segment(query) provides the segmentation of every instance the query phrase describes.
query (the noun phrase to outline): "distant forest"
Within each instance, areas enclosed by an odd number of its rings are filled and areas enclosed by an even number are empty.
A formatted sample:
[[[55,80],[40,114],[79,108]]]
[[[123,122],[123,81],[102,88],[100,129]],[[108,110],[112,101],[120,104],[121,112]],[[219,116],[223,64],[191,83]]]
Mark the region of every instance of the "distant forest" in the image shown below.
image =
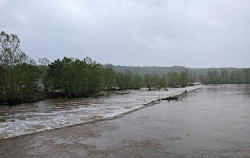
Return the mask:
[[[193,84],[196,80],[206,84],[213,83],[250,83],[250,69],[237,69],[233,68],[211,69],[193,69],[182,67],[171,67],[167,68],[161,67],[129,67],[106,65],[102,65],[87,57],[82,60],[78,59],[64,57],[63,59],[58,59],[52,62],[45,58],[41,58],[37,61],[30,58],[20,49],[20,41],[17,35],[11,34],[10,35],[2,31],[0,35],[0,104],[19,104],[25,102],[32,102],[47,98],[66,97],[71,98],[80,97],[99,96],[103,91],[108,96],[108,91],[117,90],[138,89],[144,87],[151,89],[158,89],[170,87],[184,87]]]
[[[245,70],[247,69],[239,68],[188,68],[181,66],[163,67],[153,66],[149,67],[143,66],[145,67],[135,66],[116,66],[107,64],[105,66],[113,67],[112,68],[115,72],[119,72],[123,73],[127,71],[129,71],[134,74],[141,74],[139,75],[152,74],[160,75],[167,74],[173,72],[175,72],[179,73],[185,71],[186,71],[192,74],[196,82],[200,82],[201,80],[200,76],[204,76],[208,75],[208,71],[209,72],[217,71],[219,73],[222,71],[227,71],[227,73],[229,73],[237,71]]]
[[[144,67],[124,66],[118,66],[108,65],[106,66],[111,66],[115,72],[123,73],[128,71],[134,74],[138,74],[143,75],[147,74],[162,75],[171,73],[176,72],[176,73],[185,72],[189,72],[195,82],[200,82],[204,84],[249,84],[250,82],[250,68],[187,68],[182,66],[164,67],[159,67],[155,66],[151,67]]]

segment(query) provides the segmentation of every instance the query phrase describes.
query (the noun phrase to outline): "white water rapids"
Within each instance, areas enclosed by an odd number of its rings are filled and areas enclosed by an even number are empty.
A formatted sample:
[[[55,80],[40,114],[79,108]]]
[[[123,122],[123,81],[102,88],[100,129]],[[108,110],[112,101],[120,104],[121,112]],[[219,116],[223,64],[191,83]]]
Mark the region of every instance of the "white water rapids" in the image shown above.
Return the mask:
[[[65,100],[52,100],[40,101],[35,103],[31,103],[23,104],[15,106],[0,106],[0,139],[2,139],[33,133],[46,130],[58,128],[66,126],[78,124],[95,120],[102,119],[112,118],[118,115],[134,110],[141,108],[154,101],[171,96],[175,95],[179,95],[185,91],[190,91],[198,88],[201,86],[191,86],[193,87],[177,88],[171,88],[167,91],[162,90],[160,91],[151,90],[153,91],[141,90],[129,90],[130,94],[119,95],[121,94],[111,93],[110,97],[90,98],[85,98]]]

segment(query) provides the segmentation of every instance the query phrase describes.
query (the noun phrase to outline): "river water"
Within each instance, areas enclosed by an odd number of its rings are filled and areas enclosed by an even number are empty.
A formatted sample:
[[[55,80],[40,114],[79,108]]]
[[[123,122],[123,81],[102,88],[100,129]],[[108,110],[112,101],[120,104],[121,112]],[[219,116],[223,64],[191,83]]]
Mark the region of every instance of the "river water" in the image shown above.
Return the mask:
[[[189,93],[181,94],[182,100],[175,102],[162,101],[158,104],[151,106],[129,114],[122,118],[117,119],[97,124],[102,127],[93,130],[96,131],[109,127],[106,131],[102,133],[97,137],[86,139],[83,143],[93,146],[93,149],[86,149],[87,153],[86,157],[101,157],[106,154],[109,157],[149,157],[190,158],[250,158],[250,85],[209,85],[198,89]],[[74,132],[69,132],[68,135],[73,136],[75,142],[80,144],[82,135],[74,135]],[[51,143],[49,146],[53,146]]]
[[[177,88],[175,89],[173,88],[168,91],[163,90],[159,91],[135,90],[130,90],[128,94],[124,94],[122,95],[117,92],[111,93],[110,97],[90,98],[85,98],[65,100],[51,100],[41,101],[34,103],[23,104],[16,106],[0,106],[0,139],[3,139],[21,135],[33,133],[46,130],[58,128],[66,126],[78,124],[95,120],[100,119],[104,119],[111,118],[124,113],[141,108],[146,106],[153,101],[170,96],[180,94],[184,92],[185,90],[190,91],[199,88],[199,86],[193,86],[195,87]]]
[[[48,130],[35,134],[31,134],[4,140],[0,140],[0,157],[91,157],[95,158],[110,157],[138,157],[151,158],[151,157],[188,158],[250,158],[250,85],[208,85],[187,93],[180,94],[181,100],[177,101],[161,101],[156,104],[147,107],[125,115],[116,119],[110,119],[60,128],[53,130]],[[90,120],[95,115],[106,117],[107,113],[105,108],[118,108],[115,110],[110,110],[109,116],[116,115],[130,109],[126,106],[130,106],[141,107],[143,103],[147,103],[157,98],[175,93],[182,93],[184,89],[174,89],[167,91],[133,91],[129,94],[123,95],[112,95],[108,98],[90,99],[83,99],[90,104],[82,105],[90,108],[91,104],[95,105],[96,111],[90,116]],[[86,118],[85,113],[81,115],[77,112],[79,108],[71,108],[63,110],[56,110],[54,111],[63,116],[66,111],[70,112],[72,119],[76,119],[73,115]],[[46,117],[51,119],[38,121],[37,124],[44,122],[48,124],[54,120],[49,117]],[[23,120],[9,117],[6,122],[14,126],[15,121],[10,121],[10,119]],[[106,103],[110,100],[120,102],[109,105]],[[45,105],[59,107],[51,103]],[[98,109],[99,102],[104,103]],[[44,107],[40,111],[47,112]],[[68,117],[62,117],[61,122]],[[17,111],[12,114],[21,114]],[[36,120],[42,116],[36,116]],[[22,130],[19,126],[15,127]],[[6,130],[1,127],[2,131]],[[130,99],[134,97],[138,99]],[[50,113],[54,113],[49,110]]]

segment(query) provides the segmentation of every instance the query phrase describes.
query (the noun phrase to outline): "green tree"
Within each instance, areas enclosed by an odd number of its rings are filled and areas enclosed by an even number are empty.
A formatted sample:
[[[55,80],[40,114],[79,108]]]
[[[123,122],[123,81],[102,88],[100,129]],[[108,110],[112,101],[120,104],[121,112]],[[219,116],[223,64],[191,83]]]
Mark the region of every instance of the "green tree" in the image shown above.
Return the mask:
[[[133,89],[138,89],[142,88],[143,84],[143,79],[141,75],[137,74],[133,76]]]
[[[2,103],[14,104],[21,103],[21,102],[34,100],[36,96],[36,92],[38,88],[37,77],[37,73],[38,71],[34,65],[33,67],[30,63],[34,64],[28,57],[25,53],[21,51],[20,46],[20,41],[17,35],[11,34],[10,35],[2,31],[0,35],[0,70],[1,82],[0,86],[1,86],[0,90],[1,96],[0,98]]]
[[[144,86],[145,86],[150,89],[152,88],[153,84],[153,80],[151,75],[149,74],[147,74],[143,76],[144,80]]]
[[[15,88],[14,93],[18,95],[17,96],[21,102],[31,102],[37,100],[38,86],[37,82],[39,78],[39,74],[40,74],[39,70],[37,66],[30,65],[25,63],[18,65],[13,69],[13,75],[15,86]]]
[[[188,85],[190,81],[190,77],[188,73],[189,72],[184,71],[186,72],[181,72],[179,75],[179,82],[182,87],[184,87]]]
[[[115,85],[115,73],[111,67],[106,67],[108,68],[104,68],[103,71],[103,82],[104,86],[107,90],[111,90]]]
[[[228,83],[229,82],[229,78],[228,71],[226,70],[221,70],[221,75],[220,73],[221,79],[221,83]]]
[[[102,90],[104,89],[105,80],[103,76],[104,74],[104,69],[102,65],[98,64],[94,61],[93,61],[88,57],[83,60],[68,58],[65,57],[61,60],[57,59],[49,65],[47,74],[45,77],[45,89],[46,93],[55,97],[59,96],[64,97],[84,97],[98,94]]]
[[[180,81],[178,73],[174,72],[172,72],[168,74],[168,86],[171,87],[178,87],[176,86],[180,84],[179,81]]]

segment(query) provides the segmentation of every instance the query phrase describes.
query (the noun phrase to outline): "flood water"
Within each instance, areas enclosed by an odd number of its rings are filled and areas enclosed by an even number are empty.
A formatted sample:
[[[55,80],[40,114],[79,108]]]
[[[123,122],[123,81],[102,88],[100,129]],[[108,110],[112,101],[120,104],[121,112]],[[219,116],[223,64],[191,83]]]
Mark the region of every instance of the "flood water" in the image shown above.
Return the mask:
[[[195,85],[195,87],[177,88],[175,89],[173,88],[168,91],[163,90],[159,91],[135,90],[126,91],[130,93],[122,95],[118,93],[125,93],[123,92],[112,92],[109,97],[91,98],[84,98],[64,100],[65,99],[57,100],[51,100],[41,101],[34,103],[23,104],[15,106],[0,106],[0,139],[8,138],[37,132],[52,129],[78,124],[95,120],[102,119],[111,118],[124,113],[140,108],[147,106],[150,102],[166,97],[173,95],[177,95],[182,93],[186,90],[189,91],[200,87]]]
[[[153,105],[125,115],[116,119],[106,120],[71,126],[42,132],[35,134],[22,136],[4,140],[0,140],[0,157],[99,157],[142,157],[149,158],[153,157],[188,158],[205,158],[209,157],[218,158],[250,158],[250,85],[209,85],[181,95],[182,100],[178,101],[161,101]]]
[[[116,130],[107,131],[97,138],[90,138],[83,143],[94,145],[96,149],[88,150],[88,156],[95,157],[101,157],[104,153],[111,157],[178,157],[191,158],[195,157],[232,158],[250,158],[250,85],[209,85],[186,94],[181,95],[182,100],[177,102],[173,102],[161,101],[160,103],[135,112],[125,116],[123,118],[110,121],[104,126],[116,127]]]

